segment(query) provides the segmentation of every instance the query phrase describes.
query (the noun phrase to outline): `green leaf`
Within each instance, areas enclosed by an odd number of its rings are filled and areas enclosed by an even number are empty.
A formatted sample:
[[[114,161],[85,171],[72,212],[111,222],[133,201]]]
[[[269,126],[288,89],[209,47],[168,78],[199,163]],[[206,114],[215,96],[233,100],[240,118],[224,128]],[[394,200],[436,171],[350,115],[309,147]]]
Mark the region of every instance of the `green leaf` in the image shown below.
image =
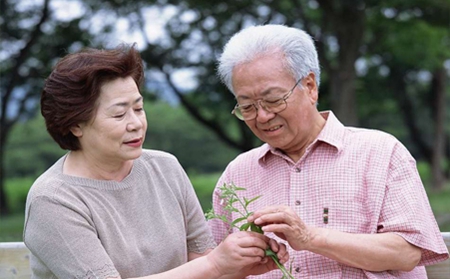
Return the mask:
[[[248,218],[244,217],[241,217],[236,219],[230,224],[233,226],[242,221],[246,220]]]
[[[252,223],[246,223],[242,225],[239,229],[241,231],[247,231],[251,224]]]
[[[250,224],[251,230],[251,231],[256,232],[258,233],[263,234],[263,231],[260,226],[258,226],[253,223]]]
[[[249,200],[246,200],[246,206],[251,203],[260,198],[261,197],[263,196],[261,195],[258,196],[253,198]]]

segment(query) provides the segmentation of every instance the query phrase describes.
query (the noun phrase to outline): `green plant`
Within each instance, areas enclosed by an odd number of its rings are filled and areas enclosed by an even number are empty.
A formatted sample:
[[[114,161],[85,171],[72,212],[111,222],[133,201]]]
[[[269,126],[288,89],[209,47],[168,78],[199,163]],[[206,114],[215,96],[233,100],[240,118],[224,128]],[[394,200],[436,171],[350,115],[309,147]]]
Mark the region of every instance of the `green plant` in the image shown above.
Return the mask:
[[[221,192],[220,198],[226,202],[224,210],[230,213],[235,212],[242,216],[232,221],[229,221],[226,216],[216,214],[212,208],[205,215],[208,220],[213,219],[219,219],[224,222],[228,224],[232,227],[239,229],[239,231],[246,231],[250,229],[251,231],[263,234],[262,228],[252,222],[246,222],[247,218],[253,213],[248,211],[248,206],[253,202],[262,196],[258,196],[251,199],[247,199],[246,197],[240,198],[237,193],[239,191],[244,191],[247,189],[240,187],[238,187],[232,183],[230,184],[225,184],[220,188]],[[280,279],[294,279],[290,272],[281,264],[275,252],[269,247],[265,250],[266,256],[271,257],[283,274],[283,277]],[[243,208],[241,210],[235,206],[236,203],[240,204]],[[239,226],[238,224],[242,222],[245,222]]]

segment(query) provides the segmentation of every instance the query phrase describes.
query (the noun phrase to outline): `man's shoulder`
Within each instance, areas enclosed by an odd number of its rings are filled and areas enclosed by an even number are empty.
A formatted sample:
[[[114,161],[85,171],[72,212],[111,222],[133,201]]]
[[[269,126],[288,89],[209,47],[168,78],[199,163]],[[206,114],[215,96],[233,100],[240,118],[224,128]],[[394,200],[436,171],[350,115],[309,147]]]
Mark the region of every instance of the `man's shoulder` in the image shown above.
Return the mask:
[[[398,156],[404,158],[411,158],[411,154],[403,143],[393,135],[389,133],[380,130],[363,128],[359,128],[347,127],[346,130],[344,142],[344,148],[348,150],[353,150],[359,153],[370,154],[374,155],[375,157]]]
[[[260,146],[241,153],[234,158],[229,164],[228,167],[236,168],[241,168],[244,166],[247,168],[258,165],[261,158],[262,158],[269,152],[270,148],[268,144],[264,143],[264,144]]]
[[[364,142],[372,142],[379,143],[381,142],[385,144],[396,144],[400,141],[393,135],[387,132],[375,129],[364,128],[354,127],[346,127],[346,138],[352,141],[356,140]]]
[[[270,149],[269,145],[266,143],[265,143],[260,146],[253,148],[238,155],[235,159],[236,160],[241,160],[245,161],[248,160],[252,160],[252,161],[256,159],[256,160],[264,156]]]

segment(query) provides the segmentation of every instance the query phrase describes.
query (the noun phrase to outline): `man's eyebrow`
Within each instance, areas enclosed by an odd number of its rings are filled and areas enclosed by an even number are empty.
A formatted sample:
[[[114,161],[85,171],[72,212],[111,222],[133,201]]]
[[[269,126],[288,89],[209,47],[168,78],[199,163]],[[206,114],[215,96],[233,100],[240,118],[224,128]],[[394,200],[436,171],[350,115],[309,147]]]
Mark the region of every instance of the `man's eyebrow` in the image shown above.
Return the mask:
[[[120,103],[116,103],[110,106],[109,108],[115,107],[117,106],[124,107],[129,105],[129,102],[118,102]],[[143,100],[143,98],[144,97],[140,96],[132,103],[135,104]]]
[[[272,94],[276,94],[273,92],[280,92],[283,90],[279,87],[275,87],[277,86],[268,88],[260,93],[260,97],[264,98],[265,97]],[[237,100],[251,100],[252,98],[246,95],[242,96],[240,96],[235,99]]]

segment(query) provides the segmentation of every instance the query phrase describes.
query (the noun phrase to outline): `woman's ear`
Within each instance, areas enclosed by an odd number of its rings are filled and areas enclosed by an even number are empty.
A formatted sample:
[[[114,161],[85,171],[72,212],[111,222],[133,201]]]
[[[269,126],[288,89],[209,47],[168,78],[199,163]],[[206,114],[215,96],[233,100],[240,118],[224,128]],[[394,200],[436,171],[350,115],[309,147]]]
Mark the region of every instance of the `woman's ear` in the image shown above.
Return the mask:
[[[75,125],[70,128],[71,133],[76,137],[78,137],[78,138],[82,136],[83,132],[82,133],[82,129],[79,124]]]

